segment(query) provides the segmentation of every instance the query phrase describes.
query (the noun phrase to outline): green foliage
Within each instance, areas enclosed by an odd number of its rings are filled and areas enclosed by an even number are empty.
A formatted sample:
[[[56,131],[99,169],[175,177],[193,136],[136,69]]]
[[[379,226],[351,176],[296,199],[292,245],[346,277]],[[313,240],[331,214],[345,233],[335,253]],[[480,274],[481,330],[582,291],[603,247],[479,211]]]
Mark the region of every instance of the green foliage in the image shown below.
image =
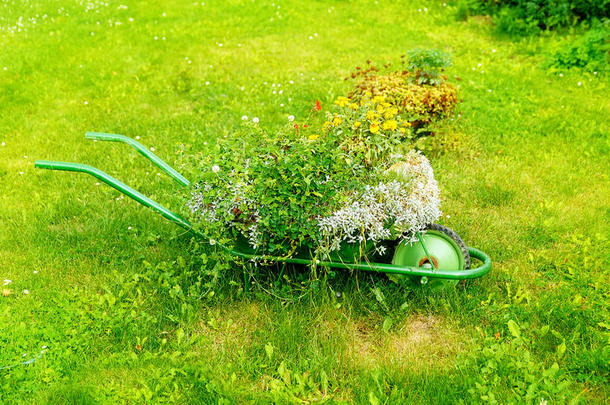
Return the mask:
[[[237,240],[249,239],[250,245],[270,254],[293,256],[298,249],[317,247],[320,236],[316,218],[329,215],[345,202],[350,193],[356,192],[379,176],[379,170],[372,170],[360,153],[354,155],[339,147],[344,141],[344,134],[331,132],[323,136],[295,131],[291,125],[289,129],[276,133],[269,133],[256,126],[250,126],[247,135],[220,141],[218,150],[200,164],[200,201],[193,202],[203,213],[201,219],[195,216],[195,221],[201,221],[204,231],[224,244],[231,245]],[[256,141],[248,142],[243,139]]]
[[[479,374],[468,382],[471,387],[467,390],[474,402],[481,401],[492,404],[518,402],[524,400],[529,403],[541,403],[545,401],[566,403],[570,398],[570,382],[561,370],[558,362],[562,361],[566,348],[564,342],[559,345],[553,362],[549,367],[533,356],[530,349],[532,342],[525,336],[532,335],[537,338],[549,332],[547,327],[539,331],[528,330],[518,325],[514,320],[510,319],[507,323],[508,338],[492,337],[486,338],[480,347],[474,348],[466,364],[474,370],[478,370]],[[510,387],[509,392],[503,395],[499,395],[500,387]]]
[[[535,34],[543,30],[555,29],[559,27],[570,26],[585,21],[601,20],[610,17],[610,0],[560,0],[556,1],[538,0],[463,0],[458,3],[457,10],[458,18],[463,19],[470,14],[488,13],[493,15],[499,31],[512,35],[528,35]]]
[[[410,77],[410,80],[420,85],[440,85],[443,81],[440,73],[446,68],[451,66],[451,58],[448,53],[434,49],[422,49],[418,48],[407,51],[407,68],[415,75]]]
[[[563,44],[548,57],[547,66],[555,70],[562,70],[574,68],[582,69],[584,71],[601,73],[609,71],[610,61],[610,30],[607,25],[599,26],[593,28],[574,40]]]

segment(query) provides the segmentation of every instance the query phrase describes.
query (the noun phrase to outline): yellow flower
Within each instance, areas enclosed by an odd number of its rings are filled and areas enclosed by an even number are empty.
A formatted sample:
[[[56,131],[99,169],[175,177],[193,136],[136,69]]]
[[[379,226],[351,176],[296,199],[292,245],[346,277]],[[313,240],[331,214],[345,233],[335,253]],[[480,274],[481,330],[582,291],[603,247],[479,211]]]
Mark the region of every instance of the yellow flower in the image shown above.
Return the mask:
[[[366,117],[368,120],[372,120],[375,119],[376,115],[375,111],[373,110],[369,110],[366,115]]]
[[[374,102],[380,103],[385,101],[385,97],[381,96],[375,96],[373,99]]]
[[[333,120],[333,125],[335,126],[339,126],[341,124],[342,120],[343,119],[339,116],[335,116],[335,118]]]
[[[335,102],[335,104],[339,105],[340,107],[344,107],[349,103],[349,99],[346,97],[340,96],[340,98],[339,96]]]
[[[404,127],[402,127],[398,128],[398,129],[400,133],[405,134],[406,130]]]
[[[361,122],[360,121],[356,121],[355,123],[354,121],[353,127],[356,129],[360,127],[361,126]]]
[[[384,112],[384,107],[381,105],[377,105],[377,112],[381,114],[382,113]]]
[[[323,123],[322,129],[325,133],[326,132],[328,128],[331,124],[329,121],[327,121]]]
[[[383,129],[392,131],[396,129],[398,126],[397,122],[394,120],[389,120],[383,123]]]
[[[384,108],[388,108],[391,107],[391,104],[386,102],[383,102],[382,104]]]
[[[321,136],[318,134],[311,134],[313,135],[309,135],[308,138],[310,140],[315,140],[319,138]]]
[[[374,134],[380,133],[379,132],[380,128],[378,123],[374,122],[370,124],[369,131]]]
[[[358,110],[359,107],[357,103],[351,103],[349,106],[350,109],[354,110]]]

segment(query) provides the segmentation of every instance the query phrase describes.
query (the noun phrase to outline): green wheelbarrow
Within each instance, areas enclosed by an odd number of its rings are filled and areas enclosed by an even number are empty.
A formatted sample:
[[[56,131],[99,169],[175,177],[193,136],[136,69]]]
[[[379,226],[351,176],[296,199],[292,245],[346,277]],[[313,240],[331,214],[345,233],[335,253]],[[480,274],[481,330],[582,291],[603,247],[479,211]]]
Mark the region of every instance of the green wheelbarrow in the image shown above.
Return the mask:
[[[309,266],[314,264],[323,267],[374,272],[400,276],[404,276],[403,280],[427,285],[433,289],[439,289],[455,285],[461,280],[478,278],[488,273],[492,266],[491,258],[482,251],[465,245],[461,238],[449,228],[436,224],[431,224],[425,232],[416,234],[417,242],[395,241],[387,241],[391,251],[383,257],[372,257],[373,260],[381,258],[380,262],[371,261],[367,255],[353,255],[354,246],[346,246],[347,254],[340,255],[327,261],[319,261],[305,255],[293,257],[283,257],[258,254],[236,243],[236,247],[230,248],[218,243],[218,246],[237,258],[267,262],[285,263]],[[196,228],[187,220],[118,180],[98,169],[85,164],[40,160],[36,160],[35,167],[45,169],[86,173],[96,178],[143,205],[150,208],[172,222],[212,244],[217,244]],[[86,138],[95,140],[120,142],[125,143],[134,148],[182,186],[189,187],[190,181],[137,141],[124,135],[90,132],[86,132]],[[476,267],[471,267],[472,258],[481,263]],[[345,257],[353,257],[345,261]]]

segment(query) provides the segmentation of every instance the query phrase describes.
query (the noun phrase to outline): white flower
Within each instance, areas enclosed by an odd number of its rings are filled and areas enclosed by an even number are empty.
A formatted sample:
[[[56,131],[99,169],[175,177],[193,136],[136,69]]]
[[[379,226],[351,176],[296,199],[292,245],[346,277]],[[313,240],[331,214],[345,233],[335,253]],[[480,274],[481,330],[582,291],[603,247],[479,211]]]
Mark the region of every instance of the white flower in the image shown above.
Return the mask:
[[[213,239],[210,239],[209,243],[211,244],[209,245],[215,245],[216,243],[217,242]]]
[[[244,115],[240,118],[244,121],[247,121],[248,119],[247,115]]]
[[[1,146],[5,146],[6,144],[7,143],[3,142],[2,141]]]
[[[289,115],[288,117],[288,121],[292,122],[292,120],[293,122],[295,118],[294,115]]]
[[[397,174],[398,179],[387,183],[380,183],[375,186],[366,186],[364,192],[353,195],[344,207],[334,212],[329,217],[317,218],[321,237],[320,253],[325,253],[340,249],[342,243],[362,243],[364,239],[375,242],[389,238],[393,230],[398,232],[408,239],[427,225],[436,221],[440,216],[440,193],[429,162],[422,154],[412,152],[404,157],[405,161],[395,164],[390,170]],[[387,225],[388,221],[393,224],[390,229]]]
[[[25,289],[24,291],[23,289],[23,294],[26,295],[30,294],[29,293],[29,290]]]
[[[4,284],[5,286],[11,283],[13,281],[9,279],[5,279],[4,282]]]
[[[218,173],[220,171],[220,167],[217,165],[213,165],[211,169],[214,173]]]
[[[578,82],[577,85],[580,86],[582,85],[582,82]]]
[[[38,272],[39,271],[35,270],[34,269],[33,274],[38,274]]]
[[[255,123],[259,123],[259,118],[257,117],[255,117],[251,120]]]

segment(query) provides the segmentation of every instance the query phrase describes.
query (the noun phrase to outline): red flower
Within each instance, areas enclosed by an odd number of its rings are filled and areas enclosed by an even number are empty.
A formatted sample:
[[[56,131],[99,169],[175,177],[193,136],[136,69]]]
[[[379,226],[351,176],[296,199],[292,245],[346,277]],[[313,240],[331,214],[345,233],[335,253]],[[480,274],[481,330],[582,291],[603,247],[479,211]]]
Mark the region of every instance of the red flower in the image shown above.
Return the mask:
[[[303,125],[304,128],[308,128],[308,125],[306,124]]]
[[[321,111],[321,105],[319,101],[320,100],[316,100],[315,106],[312,108],[317,111]]]
[[[298,130],[298,124],[294,124],[295,131],[296,130]]]

